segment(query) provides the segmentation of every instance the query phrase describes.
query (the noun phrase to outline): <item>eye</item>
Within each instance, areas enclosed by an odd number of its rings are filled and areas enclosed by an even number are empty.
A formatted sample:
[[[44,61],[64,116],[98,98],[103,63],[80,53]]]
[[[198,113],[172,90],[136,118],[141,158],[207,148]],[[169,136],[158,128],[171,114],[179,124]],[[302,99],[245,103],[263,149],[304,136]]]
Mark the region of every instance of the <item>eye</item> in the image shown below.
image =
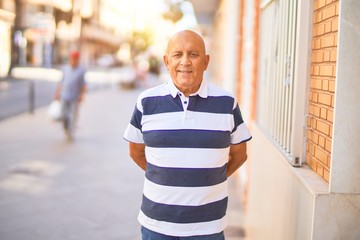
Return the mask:
[[[197,57],[199,55],[197,53],[191,52],[189,55],[192,57]]]
[[[181,53],[175,53],[171,55],[173,56],[171,57],[179,58],[177,57],[181,57]]]

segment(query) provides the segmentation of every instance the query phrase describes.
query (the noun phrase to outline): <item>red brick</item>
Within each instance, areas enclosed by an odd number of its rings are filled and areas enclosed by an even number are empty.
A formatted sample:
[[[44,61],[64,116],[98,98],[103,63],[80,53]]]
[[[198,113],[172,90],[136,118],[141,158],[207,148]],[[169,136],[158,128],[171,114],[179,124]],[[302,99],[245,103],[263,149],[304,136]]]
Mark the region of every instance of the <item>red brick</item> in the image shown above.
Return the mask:
[[[317,124],[317,120],[314,118],[313,117],[312,122],[311,124],[313,125],[311,125],[313,129],[316,129]]]
[[[333,123],[333,111],[332,110],[328,110],[327,115],[327,116],[326,120],[332,123]]]
[[[322,146],[320,147],[325,148],[325,141],[326,141],[325,137],[324,137],[320,135],[319,134],[318,141],[319,146]]]
[[[332,62],[336,62],[337,60],[337,51],[336,50],[332,50],[330,56],[330,61]]]
[[[322,23],[318,23],[320,24],[316,24],[314,25],[313,34],[315,36],[323,35],[325,32],[325,25]]]
[[[329,51],[324,51],[323,56],[323,61],[328,62],[330,61],[330,56],[331,52]]]
[[[313,115],[313,116],[320,117],[320,107],[316,106],[311,104],[309,108],[309,113]]]
[[[321,38],[321,48],[331,47],[336,46],[335,41],[335,36],[333,35],[327,35]]]
[[[338,46],[338,34],[335,34],[334,39],[334,46]]]
[[[307,157],[307,161],[306,161],[307,163],[311,168],[312,169],[315,171],[316,171],[316,160],[315,162],[310,154],[308,154]]]
[[[315,12],[314,15],[313,23],[314,21],[314,23],[318,23],[322,21],[322,13],[320,10],[319,12]]]
[[[325,79],[323,80],[322,81],[322,90],[327,91],[329,90],[329,81]]]
[[[321,90],[322,86],[322,82],[321,79],[313,78],[310,80],[310,86],[311,88]]]
[[[330,33],[332,30],[332,23],[333,22],[329,21],[325,23],[324,26],[324,33]]]
[[[332,4],[328,6],[322,10],[322,20],[323,20],[336,16],[336,5],[334,4]]]
[[[321,65],[320,68],[320,76],[327,76],[332,77],[333,75],[333,66],[329,65]]]
[[[325,145],[325,149],[330,152],[333,152],[331,151],[332,149],[332,141],[327,139],[326,140]]]
[[[318,65],[314,65],[314,74],[315,76],[319,76],[320,74],[320,66]]]
[[[311,132],[311,136],[310,140],[317,145],[318,145],[319,140],[319,136],[316,132],[312,131]]]
[[[339,2],[337,1],[335,5],[336,7],[336,16],[339,16]]]
[[[327,112],[328,110],[324,108],[321,108],[320,111],[320,117],[325,120],[327,120]]]
[[[330,133],[329,134],[330,138],[332,138],[333,128],[331,124],[330,127]]]
[[[313,144],[311,144],[310,150],[310,154],[313,156],[315,156],[315,145]]]
[[[334,112],[334,95],[335,91],[337,51],[338,39],[338,34],[337,34],[339,22],[338,18],[339,4],[339,0],[314,0],[313,36],[312,47],[313,51],[311,56],[312,60],[311,69],[309,114],[307,123],[309,128],[306,155],[306,161],[312,169],[318,173],[325,181],[329,182],[331,154],[331,148]]]
[[[317,162],[316,167],[316,171],[319,175],[323,177],[323,166]]]
[[[329,170],[328,170],[324,168],[323,177],[326,182],[329,182],[329,177],[330,173],[329,175]]]
[[[329,91],[331,92],[335,92],[335,82],[336,81],[332,80],[330,81],[329,82]]]
[[[320,8],[324,7],[326,3],[325,0],[319,0],[318,3],[318,8]]]
[[[325,105],[330,106],[331,106],[332,96],[330,94],[320,93],[319,94],[318,102]]]
[[[317,62],[315,63],[323,62],[323,51],[314,51],[312,54],[312,62]]]
[[[317,121],[317,124],[316,129],[322,133],[326,135],[329,135],[330,129],[330,128],[329,124],[326,123],[322,121]]]
[[[326,168],[329,169],[330,169],[331,158],[331,154],[329,152],[328,157]]]
[[[339,22],[338,21],[338,17],[334,18],[333,17],[332,24],[332,31],[334,32],[338,31],[338,26]]]
[[[313,40],[313,49],[320,49],[321,47],[321,38],[317,38]]]
[[[314,92],[313,94],[312,92],[312,102],[313,102],[317,103],[318,101],[318,93]]]

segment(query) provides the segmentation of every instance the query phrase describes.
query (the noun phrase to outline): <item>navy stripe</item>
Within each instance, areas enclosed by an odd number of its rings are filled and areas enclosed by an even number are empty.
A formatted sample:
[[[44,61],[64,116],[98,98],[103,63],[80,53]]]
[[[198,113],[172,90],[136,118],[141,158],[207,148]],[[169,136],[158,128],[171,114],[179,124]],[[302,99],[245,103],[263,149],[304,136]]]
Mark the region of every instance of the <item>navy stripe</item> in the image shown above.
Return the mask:
[[[132,125],[140,130],[142,129],[141,121],[142,117],[142,113],[136,108],[138,107],[135,107],[133,114],[131,118],[130,122]]]
[[[158,148],[172,148],[170,147],[179,148],[225,148],[230,146],[230,131],[219,131],[197,130],[154,130],[152,131],[144,131],[143,136],[146,146]]]
[[[224,166],[216,168],[172,168],[160,167],[147,163],[146,174],[146,178],[150,181],[157,184],[162,185],[168,186],[189,187],[195,187],[210,186],[219,184],[226,181],[227,177],[226,173],[227,165],[225,164]]]
[[[157,114],[161,113],[176,112],[183,111],[183,108],[179,97],[174,98],[170,95],[166,95],[164,96],[156,96],[143,98],[141,102],[143,107],[143,114],[146,115]]]
[[[155,220],[176,223],[195,223],[212,221],[220,219],[224,217],[226,213],[228,199],[227,197],[221,200],[211,203],[203,205],[197,206],[186,206],[172,205],[162,204],[154,202],[147,198],[143,194],[143,200],[142,204],[141,209],[144,214],[150,218]]]
[[[238,103],[233,111],[234,125],[234,130],[233,128],[232,132],[235,132],[238,126],[242,124],[243,123],[244,123],[240,109],[238,105]]]
[[[187,109],[191,111],[203,112],[212,113],[228,114],[232,114],[233,107],[234,103],[234,99],[232,97],[226,96],[209,96],[206,98],[202,98],[199,96],[191,96],[189,101],[189,105]]]

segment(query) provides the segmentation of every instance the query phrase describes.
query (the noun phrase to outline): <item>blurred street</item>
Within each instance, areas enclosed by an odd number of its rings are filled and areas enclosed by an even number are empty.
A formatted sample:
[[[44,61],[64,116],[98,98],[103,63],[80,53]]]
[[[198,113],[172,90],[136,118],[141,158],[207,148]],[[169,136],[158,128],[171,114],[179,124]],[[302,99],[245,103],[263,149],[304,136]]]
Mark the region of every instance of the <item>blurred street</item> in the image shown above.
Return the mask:
[[[53,98],[56,86],[60,80],[61,76],[60,70],[56,68],[24,67],[17,67],[13,69],[12,76],[9,76],[0,80],[0,121],[17,115],[26,112],[36,113],[36,109],[49,104]],[[129,70],[125,68],[89,68],[86,74],[87,88],[89,92],[100,89],[109,87],[118,84],[121,79],[123,79]]]
[[[66,141],[59,123],[51,121],[46,114],[47,106],[38,108],[33,115],[25,113],[0,121],[0,240],[72,240],[76,239],[99,240],[136,240],[140,239],[139,225],[136,219],[141,199],[143,179],[143,172],[128,158],[127,143],[122,136],[131,115],[137,96],[143,88],[137,88],[130,90],[125,90],[110,84],[105,87],[89,92],[86,96],[80,110],[79,123],[74,142],[70,143]],[[235,181],[230,181],[230,204],[229,215],[230,225],[226,232],[229,240],[241,239],[244,233],[241,227],[242,221],[242,214]]]

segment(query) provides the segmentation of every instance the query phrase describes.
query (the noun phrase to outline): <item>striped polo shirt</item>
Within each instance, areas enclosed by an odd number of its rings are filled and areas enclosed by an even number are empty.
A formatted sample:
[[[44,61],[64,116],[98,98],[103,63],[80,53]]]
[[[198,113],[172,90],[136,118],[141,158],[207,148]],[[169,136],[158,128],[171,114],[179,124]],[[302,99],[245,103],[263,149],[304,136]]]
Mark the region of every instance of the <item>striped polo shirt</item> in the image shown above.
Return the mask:
[[[227,180],[226,171],[230,144],[238,144],[250,140],[251,136],[242,118],[238,104],[232,95],[207,81],[203,80],[198,92],[186,98],[175,86],[172,81],[144,91],[139,95],[133,115],[124,135],[125,140],[135,143],[144,143],[147,162],[142,203],[138,219],[144,227],[156,232],[172,236],[188,236],[213,234],[223,231],[226,226],[226,212],[228,199]]]

